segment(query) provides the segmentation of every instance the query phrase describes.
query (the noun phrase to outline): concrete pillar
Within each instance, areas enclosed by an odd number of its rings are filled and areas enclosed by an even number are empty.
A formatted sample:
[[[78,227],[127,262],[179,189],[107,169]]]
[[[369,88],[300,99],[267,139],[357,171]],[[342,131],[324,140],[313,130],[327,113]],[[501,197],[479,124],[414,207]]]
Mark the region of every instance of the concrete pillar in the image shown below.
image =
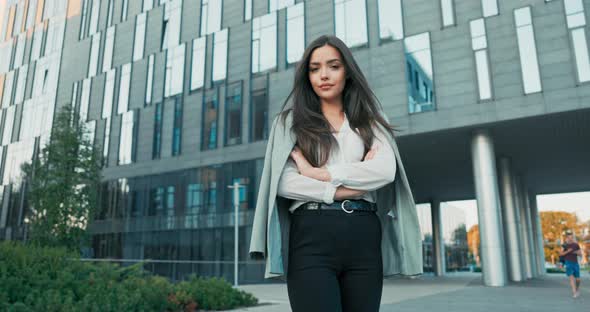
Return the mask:
[[[445,248],[443,239],[442,222],[441,214],[440,209],[440,201],[436,200],[431,200],[431,217],[432,221],[433,243],[433,257],[434,265],[433,269],[436,276],[443,276],[446,271],[446,265]]]
[[[529,193],[528,196],[530,206],[532,226],[533,228],[533,239],[535,247],[535,251],[537,270],[539,276],[545,275],[546,273],[545,263],[544,244],[543,234],[542,229],[540,217],[537,206],[536,194],[532,193]]]
[[[501,197],[502,213],[504,229],[504,234],[506,250],[506,258],[508,266],[508,276],[511,281],[523,281],[523,269],[521,264],[520,231],[520,215],[516,203],[514,191],[514,184],[510,159],[506,157],[502,157],[499,161],[499,166]]]
[[[537,262],[538,260],[536,252],[535,236],[534,232],[532,216],[533,216],[527,190],[526,185],[523,184],[523,188],[522,197],[523,198],[527,224],[526,223],[528,236],[527,239],[530,247],[529,252],[529,256],[531,267],[532,273],[532,277],[534,278],[538,277],[538,267]]]
[[[489,286],[505,286],[507,283],[504,243],[502,229],[502,222],[495,157],[493,142],[489,133],[487,130],[478,130],[474,132],[471,143],[472,162],[478,209],[478,216],[480,235],[481,248],[480,252],[484,285]]]
[[[518,176],[514,176],[515,188],[515,196],[520,219],[520,223],[519,225],[520,229],[521,241],[521,263],[523,270],[523,279],[531,279],[533,276],[532,255],[531,250],[531,242],[529,239],[529,235],[530,229],[528,226],[528,222],[525,202],[526,198],[523,185],[522,177]]]

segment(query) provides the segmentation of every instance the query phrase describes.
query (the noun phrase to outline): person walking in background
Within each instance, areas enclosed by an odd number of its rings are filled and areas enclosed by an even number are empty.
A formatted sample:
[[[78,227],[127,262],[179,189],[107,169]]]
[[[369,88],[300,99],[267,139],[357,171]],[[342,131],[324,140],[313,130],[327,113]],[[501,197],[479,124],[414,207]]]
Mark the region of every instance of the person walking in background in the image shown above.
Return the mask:
[[[568,232],[566,235],[566,243],[564,247],[564,250],[560,252],[560,257],[563,256],[565,261],[566,275],[568,276],[571,288],[572,288],[573,298],[577,298],[580,294],[579,288],[581,280],[580,279],[580,269],[578,261],[578,256],[581,256],[581,251],[580,247],[578,243],[574,241],[572,233]]]

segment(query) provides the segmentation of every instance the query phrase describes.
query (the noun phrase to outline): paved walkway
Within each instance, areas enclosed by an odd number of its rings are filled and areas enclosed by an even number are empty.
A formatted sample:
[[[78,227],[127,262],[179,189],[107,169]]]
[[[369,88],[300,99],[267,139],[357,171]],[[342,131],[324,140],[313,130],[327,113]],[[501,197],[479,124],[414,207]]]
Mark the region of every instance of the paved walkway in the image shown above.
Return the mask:
[[[552,312],[556,311],[563,312],[571,311],[580,312],[590,311],[590,280],[589,276],[583,276],[581,296],[576,299],[571,298],[571,294],[565,276],[552,274],[541,278],[519,283],[514,283],[504,287],[487,287],[483,286],[480,274],[470,273],[458,273],[439,278],[431,276],[424,276],[418,279],[391,279],[385,281],[380,311],[455,311],[460,312],[493,311],[510,312],[515,311]],[[259,298],[261,305],[256,307],[241,309],[236,311],[265,312],[285,312],[290,311],[285,284],[264,284],[262,285],[245,285],[240,288],[253,294]]]

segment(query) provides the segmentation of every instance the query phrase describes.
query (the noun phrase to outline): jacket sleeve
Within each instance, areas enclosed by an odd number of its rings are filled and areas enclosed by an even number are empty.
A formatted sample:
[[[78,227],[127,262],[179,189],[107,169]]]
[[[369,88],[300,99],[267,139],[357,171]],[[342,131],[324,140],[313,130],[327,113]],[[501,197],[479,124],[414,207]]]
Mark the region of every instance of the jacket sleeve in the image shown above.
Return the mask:
[[[292,159],[289,159],[283,169],[279,182],[277,192],[279,196],[300,201],[307,201],[324,202],[328,204],[333,203],[337,186],[329,182],[321,181],[301,175],[298,171],[296,164]]]
[[[270,209],[268,205],[271,175],[271,157],[273,148],[275,128],[279,118],[277,115],[274,120],[270,131],[265,153],[264,162],[257,198],[253,224],[249,253],[251,259],[265,259],[267,251],[266,244],[267,244],[266,240],[268,213]]]
[[[370,160],[350,163],[344,163],[331,165],[327,167],[332,179],[331,181],[333,185],[341,185],[353,189],[365,191],[374,191],[394,181],[396,173],[396,161],[394,152],[384,134],[379,130],[375,130],[375,138],[373,141],[372,149],[377,149],[374,158]]]

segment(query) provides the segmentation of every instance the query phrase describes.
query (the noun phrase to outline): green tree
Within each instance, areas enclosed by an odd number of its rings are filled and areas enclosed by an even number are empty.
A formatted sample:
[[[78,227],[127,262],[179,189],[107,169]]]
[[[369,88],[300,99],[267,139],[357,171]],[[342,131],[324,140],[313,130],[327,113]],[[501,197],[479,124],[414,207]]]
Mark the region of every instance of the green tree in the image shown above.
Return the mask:
[[[60,110],[55,118],[49,143],[28,163],[23,164],[21,168],[27,193],[28,207],[26,215],[28,240],[41,245],[50,246],[64,246],[74,249],[80,248],[87,242],[86,227],[90,222],[98,203],[98,195],[100,187],[100,179],[101,161],[100,152],[94,146],[85,123],[79,120],[68,104]]]

